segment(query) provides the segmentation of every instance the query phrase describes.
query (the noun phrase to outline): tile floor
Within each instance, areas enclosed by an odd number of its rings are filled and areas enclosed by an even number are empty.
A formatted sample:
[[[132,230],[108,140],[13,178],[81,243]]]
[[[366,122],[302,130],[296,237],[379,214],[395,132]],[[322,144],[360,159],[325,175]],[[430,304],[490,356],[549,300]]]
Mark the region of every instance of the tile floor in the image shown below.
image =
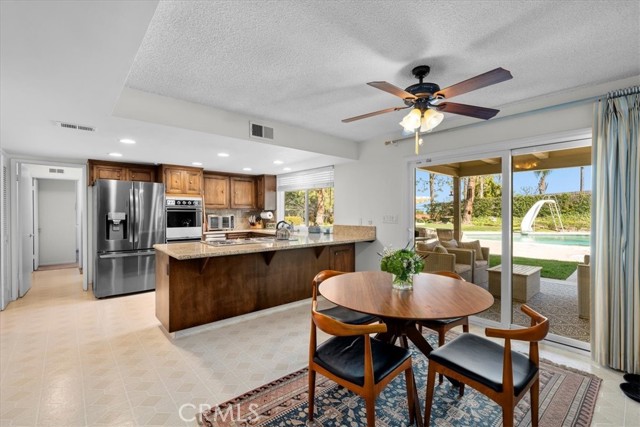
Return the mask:
[[[162,425],[173,426],[196,425],[192,420],[197,405],[219,403],[306,365],[309,324],[307,303],[259,317],[253,316],[241,321],[223,321],[221,325],[170,339],[162,332],[154,315],[154,292],[100,300],[81,290],[81,277],[76,269],[34,272],[33,287],[24,298],[13,302],[0,315],[0,426]],[[588,357],[555,347],[544,346],[542,356],[562,364],[592,372],[604,379],[594,420],[596,426],[640,426],[640,405],[626,398],[619,390],[620,374],[591,363]]]

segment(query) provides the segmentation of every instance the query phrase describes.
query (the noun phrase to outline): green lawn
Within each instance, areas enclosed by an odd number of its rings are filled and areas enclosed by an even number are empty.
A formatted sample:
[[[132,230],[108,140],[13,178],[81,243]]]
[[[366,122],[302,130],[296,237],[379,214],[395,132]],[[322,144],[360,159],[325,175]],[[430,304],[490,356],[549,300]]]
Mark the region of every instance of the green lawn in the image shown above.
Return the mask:
[[[520,257],[513,257],[514,264],[516,264],[542,267],[541,273],[541,277],[547,278],[564,280],[570,276],[577,268],[578,262],[539,259]],[[490,255],[489,267],[492,267],[501,264],[501,255]]]

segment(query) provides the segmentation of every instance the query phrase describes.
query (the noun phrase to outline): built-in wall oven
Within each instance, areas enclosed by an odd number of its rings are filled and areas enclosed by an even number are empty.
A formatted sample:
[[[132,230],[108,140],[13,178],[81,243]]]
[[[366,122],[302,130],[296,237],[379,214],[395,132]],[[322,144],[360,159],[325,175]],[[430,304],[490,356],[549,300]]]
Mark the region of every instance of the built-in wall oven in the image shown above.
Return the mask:
[[[200,241],[202,237],[202,222],[203,218],[202,199],[198,197],[178,197],[166,196],[166,237],[167,243],[185,242],[192,241]]]

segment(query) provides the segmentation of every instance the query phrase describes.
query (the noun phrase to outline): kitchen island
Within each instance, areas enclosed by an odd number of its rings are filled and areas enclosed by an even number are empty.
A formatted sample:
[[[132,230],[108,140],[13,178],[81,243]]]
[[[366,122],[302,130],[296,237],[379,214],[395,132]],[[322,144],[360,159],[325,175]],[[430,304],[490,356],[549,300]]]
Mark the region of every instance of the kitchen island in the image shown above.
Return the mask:
[[[343,226],[335,225],[333,234],[292,234],[291,240],[261,239],[257,242],[217,246],[199,242],[155,245],[156,253],[156,315],[167,332],[173,332],[256,311],[304,299],[311,297],[311,281],[318,272],[325,269],[355,271],[355,245],[359,242],[371,242],[375,240],[375,227],[361,226]]]

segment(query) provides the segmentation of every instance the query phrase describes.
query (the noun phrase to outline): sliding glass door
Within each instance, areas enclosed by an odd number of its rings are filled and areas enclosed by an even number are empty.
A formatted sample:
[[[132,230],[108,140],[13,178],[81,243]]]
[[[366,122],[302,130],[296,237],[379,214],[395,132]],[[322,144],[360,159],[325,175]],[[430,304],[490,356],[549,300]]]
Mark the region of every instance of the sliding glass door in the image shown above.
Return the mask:
[[[545,145],[464,158],[445,158],[438,162],[418,161],[415,167],[415,195],[414,212],[416,244],[418,248],[432,253],[435,245],[443,245],[448,254],[434,254],[433,268],[448,268],[494,294],[495,303],[491,309],[478,315],[476,320],[489,324],[518,327],[528,326],[528,319],[519,309],[524,302],[551,319],[550,339],[581,348],[588,348],[589,336],[589,270],[584,256],[589,254],[591,159],[590,139],[550,145]],[[476,252],[472,260],[468,255],[469,251]],[[444,262],[453,256],[454,263]]]
[[[499,264],[502,253],[503,203],[504,184],[503,179],[503,157],[508,153],[494,153],[481,158],[448,161],[437,164],[420,164],[415,170],[415,236],[417,248],[428,252],[426,271],[434,271],[443,269],[456,272],[466,280],[489,290],[490,268]],[[499,292],[494,305],[488,310],[479,315],[481,319],[498,323],[510,322],[510,318],[503,320]],[[434,251],[436,245],[441,247]]]
[[[529,326],[529,319],[521,313],[520,306],[525,303],[550,319],[550,329],[551,339],[585,349],[590,341],[589,304],[589,265],[584,261],[590,250],[591,198],[591,147],[589,141],[578,143],[549,145],[517,150],[512,153],[513,192],[512,197],[513,213],[512,290],[513,324],[520,326]]]

